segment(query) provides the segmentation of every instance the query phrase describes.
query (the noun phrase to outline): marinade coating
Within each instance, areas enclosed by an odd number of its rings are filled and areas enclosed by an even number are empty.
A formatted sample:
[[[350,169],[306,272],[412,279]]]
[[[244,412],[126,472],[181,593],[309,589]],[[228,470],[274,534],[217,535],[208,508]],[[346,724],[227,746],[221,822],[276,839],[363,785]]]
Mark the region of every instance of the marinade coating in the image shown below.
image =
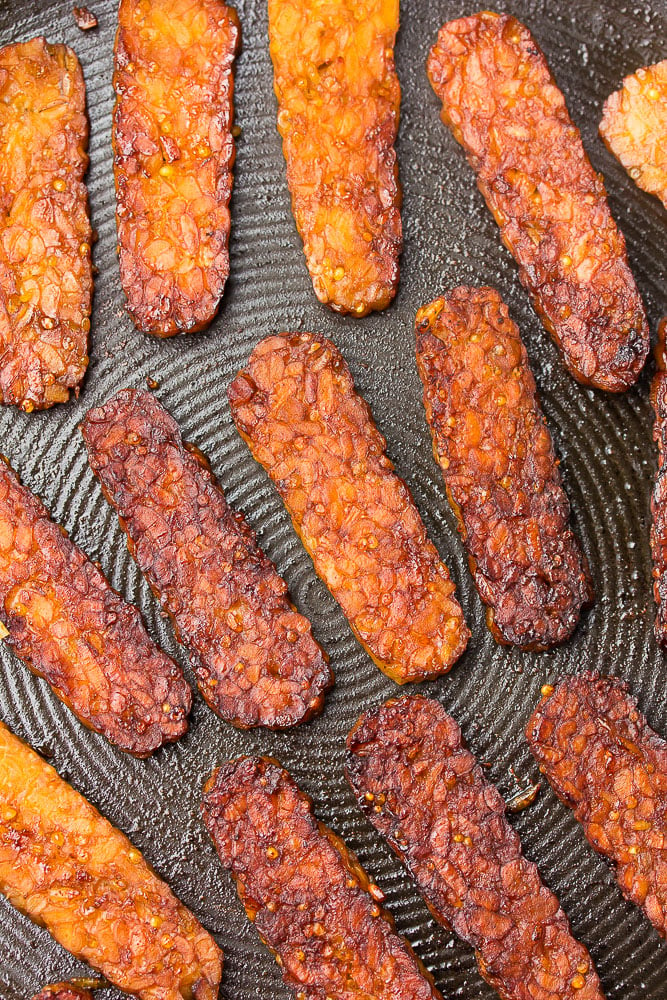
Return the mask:
[[[322,337],[304,333],[268,337],[255,348],[247,366],[230,385],[228,392],[234,422],[256,460],[262,464],[277,487],[317,571],[341,606],[355,634],[377,665],[397,683],[433,678],[449,670],[465,648],[469,635],[449,574],[429,537],[409,492],[385,453],[386,441],[375,426],[367,403],[356,393],[350,372],[336,345]]]
[[[163,337],[204,328],[216,314],[229,272],[230,203],[235,146],[232,134],[233,110],[233,62],[240,43],[240,27],[235,10],[218,0],[120,0],[113,81],[116,97],[112,133],[116,195],[116,212],[121,281],[132,320],[141,331]]]
[[[269,0],[269,40],[274,69],[274,87],[278,102],[278,128],[282,139],[294,215],[317,299],[339,312],[360,316],[386,307],[395,295],[399,276],[399,257],[402,245],[401,194],[394,144],[399,123],[400,87],[394,64],[394,43],[399,24],[399,0]]]
[[[617,880],[624,895],[642,909],[663,938],[667,935],[667,743],[651,729],[625,684],[615,678],[586,674],[564,678],[554,689],[547,687],[528,724],[526,735],[532,751],[555,792],[574,812],[592,846],[615,863]]]
[[[625,78],[621,89],[611,94],[605,103],[599,131],[606,145],[618,159],[641,189],[659,197],[667,209],[667,58],[653,65],[641,68]]]
[[[91,255],[92,230],[89,221],[87,191],[83,179],[87,166],[88,122],[85,111],[85,86],[80,64],[74,52],[64,45],[50,45],[40,36],[28,42],[9,45],[0,50],[0,401],[17,405],[27,412],[68,401],[71,389],[77,394],[88,364],[88,345],[93,286]]]
[[[68,982],[61,982],[45,986],[37,995],[33,996],[33,1000],[93,1000],[93,994],[88,988]]]
[[[34,673],[48,681],[56,694],[85,725],[107,737],[115,745],[137,756],[147,756],[164,743],[175,741],[186,732],[192,694],[180,667],[153,643],[146,631],[139,612],[112,589],[102,573],[51,519],[40,500],[24,487],[6,461],[0,460],[0,619],[8,632],[6,642]]]
[[[140,852],[83,797],[58,776],[56,771],[0,723],[0,890],[12,904],[38,924],[46,928],[63,947],[98,971],[113,985],[144,1000],[217,1000],[223,955],[211,937],[145,861]]]
[[[285,583],[261,549],[243,515],[230,509],[203,456],[183,443],[177,423],[151,394],[126,388],[100,408],[89,411],[81,427],[91,465],[127,533],[130,550],[176,627],[180,639],[190,652],[201,691],[211,708],[228,721],[243,727],[262,725],[274,728],[292,726],[321,710],[332,676],[325,655],[313,638],[309,622],[290,604]]]
[[[428,76],[443,105],[442,118],[465,150],[480,189],[501,230],[502,239],[519,264],[520,279],[533,297],[535,308],[561,350],[566,366],[578,381],[612,391],[623,391],[635,382],[649,351],[649,334],[644,309],[627,261],[625,242],[610,213],[602,177],[594,171],[544,57],[529,31],[513,17],[484,12],[443,25],[428,61]]]
[[[666,349],[667,331],[667,316],[659,323],[655,350],[656,364],[656,372],[651,383],[651,400],[654,411],[653,438],[658,448],[658,466],[651,498],[652,521],[650,535],[652,559],[653,590],[657,611],[654,628],[657,640],[667,648],[667,353]]]
[[[384,897],[340,838],[313,816],[312,803],[277,762],[265,757],[232,760],[214,772],[204,789],[203,816],[223,866],[231,872],[248,917],[281,966],[284,982],[295,992],[297,1000],[346,1000],[355,995],[370,1000],[442,1000],[431,978],[404,938],[397,936],[391,916],[381,905]]]
[[[362,716],[348,736],[346,773],[361,808],[408,868],[436,919],[474,947],[481,974],[504,1000],[594,1000],[603,1000],[599,980],[587,949],[573,938],[567,918],[554,894],[543,884],[536,866],[523,857],[519,838],[505,818],[505,803],[496,788],[487,781],[471,753],[465,747],[459,727],[438,702],[418,696],[392,700]]]
[[[497,641],[533,650],[546,649],[568,638],[576,627],[581,607],[591,601],[592,593],[587,562],[569,526],[570,506],[563,488],[551,437],[537,398],[535,384],[521,336],[498,292],[491,288],[461,287],[421,308],[416,317],[417,365],[424,387],[424,401],[436,458],[442,470],[450,503],[457,517],[476,587],[487,606],[487,624]]]

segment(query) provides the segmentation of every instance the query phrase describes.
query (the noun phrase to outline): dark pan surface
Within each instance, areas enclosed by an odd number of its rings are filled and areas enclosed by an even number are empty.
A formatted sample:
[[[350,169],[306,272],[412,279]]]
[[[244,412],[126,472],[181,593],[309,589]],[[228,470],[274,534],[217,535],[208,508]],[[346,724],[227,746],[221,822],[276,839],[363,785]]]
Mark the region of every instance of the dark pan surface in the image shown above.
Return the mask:
[[[441,22],[476,9],[474,5],[444,0],[404,0],[396,58],[404,95],[398,148],[404,193],[405,248],[399,294],[390,310],[360,321],[334,316],[314,298],[291,215],[275,118],[265,0],[240,0],[244,45],[237,72],[239,139],[233,211],[230,280],[220,314],[209,331],[160,343],[136,332],[124,311],[117,267],[110,146],[112,49],[116,0],[87,0],[99,19],[100,29],[83,35],[75,26],[69,0],[0,0],[0,42],[41,35],[73,45],[84,65],[92,130],[90,184],[93,224],[99,232],[91,366],[79,401],[30,416],[6,408],[0,412],[0,449],[126,597],[140,605],[154,638],[192,671],[127,552],[123,535],[88,467],[77,425],[85,411],[123,386],[159,380],[157,393],[195,443],[208,454],[230,500],[244,509],[331,657],[337,680],[321,719],[286,734],[236,731],[216,718],[197,695],[189,736],[147,762],[134,761],[86,730],[6,649],[0,649],[0,718],[51,758],[57,769],[126,832],[226,950],[222,996],[231,1000],[288,996],[277,967],[245,919],[228,876],[218,864],[199,818],[200,786],[215,764],[241,752],[275,754],[315,800],[317,814],[346,839],[384,890],[399,925],[433,973],[445,997],[479,998],[495,995],[481,982],[471,951],[435,925],[393,856],[357,810],[342,774],[344,739],[360,712],[398,692],[362,652],[337,606],[319,582],[271,485],[252,460],[232,425],[224,390],[259,338],[282,329],[320,330],[339,344],[389,443],[389,452],[411,488],[433,538],[452,570],[474,638],[451,675],[421,689],[439,698],[460,722],[469,744],[507,797],[538,777],[521,732],[542,684],[568,672],[600,667],[628,679],[655,729],[667,735],[667,665],[653,638],[648,525],[654,454],[646,373],[633,391],[619,398],[582,389],[566,374],[553,344],[537,320],[459,149],[438,118],[438,103],[424,75],[425,56]],[[558,451],[578,530],[590,559],[598,597],[571,642],[555,652],[527,655],[497,647],[487,632],[431,451],[414,359],[413,318],[418,305],[461,282],[495,284],[522,330]],[[595,166],[606,174],[612,208],[627,238],[630,258],[647,306],[652,331],[665,311],[666,216],[658,200],[638,190],[596,137],[602,102],[628,72],[664,56],[667,22],[664,0],[515,1],[507,7],[532,29],[555,73]],[[557,892],[578,936],[591,949],[609,999],[667,1000],[667,950],[638,910],[623,900],[606,864],[591,851],[568,810],[544,787],[535,805],[511,819],[548,884]],[[82,973],[83,967],[0,898],[0,995],[3,1000],[27,1000],[44,982]]]

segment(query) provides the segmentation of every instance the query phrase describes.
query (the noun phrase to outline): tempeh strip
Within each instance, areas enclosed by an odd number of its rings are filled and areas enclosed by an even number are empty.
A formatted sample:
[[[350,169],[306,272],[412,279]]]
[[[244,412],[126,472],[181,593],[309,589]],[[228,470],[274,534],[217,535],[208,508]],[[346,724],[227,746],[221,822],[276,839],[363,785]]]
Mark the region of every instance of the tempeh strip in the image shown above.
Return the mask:
[[[496,788],[487,781],[471,753],[465,747],[459,727],[438,702],[418,696],[394,699],[362,716],[348,737],[346,773],[361,808],[408,868],[436,919],[475,948],[480,972],[505,1000],[603,1000],[600,984],[587,949],[572,937],[569,923],[554,894],[542,882],[537,868],[523,856],[519,838],[505,818],[505,804]]]
[[[655,628],[656,639],[667,648],[667,343],[667,316],[659,323],[655,350],[656,364],[656,372],[651,383],[651,400],[654,412],[653,438],[658,447],[658,466],[651,498],[652,521],[650,535],[653,570],[653,591],[657,609]]]
[[[77,394],[88,364],[88,345],[93,285],[91,257],[92,234],[88,214],[87,192],[83,179],[87,166],[88,123],[85,111],[85,83],[75,52],[63,45],[49,45],[42,37],[0,49],[0,402],[19,405],[26,412],[68,401],[71,389]]]
[[[44,987],[38,994],[33,997],[33,1000],[93,1000],[93,995],[90,989],[84,986],[69,982],[58,982]]]
[[[399,0],[340,0],[336,4],[319,0],[269,0],[269,38],[274,70],[274,87],[278,102],[278,128],[282,138],[294,214],[316,296],[337,311],[359,316],[385,308],[395,295],[399,276],[398,260],[402,245],[401,196],[394,144],[399,122],[400,88],[394,65],[394,43],[399,23]]]
[[[295,992],[297,1000],[348,1000],[352,996],[373,1000],[440,1000],[440,994],[407,942],[396,934],[390,914],[381,906],[383,894],[369,879],[356,858],[332,831],[316,820],[310,800],[276,761],[261,757],[233,760],[215,771],[204,790],[203,817],[224,868],[230,870],[247,913],[262,939],[279,961],[285,983]]]
[[[441,116],[465,150],[480,189],[501,230],[502,239],[517,261],[521,280],[533,297],[535,308],[561,350],[567,368],[581,382],[612,391],[623,391],[635,382],[648,353],[649,335],[644,309],[627,261],[625,242],[610,213],[601,176],[594,171],[544,57],[529,31],[511,16],[484,12],[443,25],[428,61],[428,76],[443,105]]]
[[[122,749],[146,757],[164,743],[175,741],[187,730],[187,718],[191,705],[191,692],[180,667],[151,641],[137,610],[112,589],[102,573],[50,518],[44,506],[21,482],[5,461],[0,461],[0,619],[8,631],[6,642],[33,672],[46,679],[60,699],[66,703],[84,724],[101,733]]]
[[[115,51],[114,88],[117,96],[112,129],[120,274],[129,312],[139,330],[163,337],[204,328],[217,311],[229,272],[230,199],[235,148],[232,133],[233,109],[233,61],[240,43],[240,28],[235,10],[218,0],[121,0]]]
[[[586,674],[564,678],[555,688],[545,686],[542,699],[531,717],[526,733],[532,751],[556,793],[573,811],[592,847],[615,863],[617,880],[624,895],[642,909],[662,937],[667,937],[667,863],[664,856],[667,839],[667,742],[652,730],[624,683],[615,678]]]
[[[151,869],[138,850],[48,764],[0,723],[0,890],[12,904],[38,924],[46,928],[60,944],[78,958],[87,962],[113,985],[144,1000],[216,1000],[221,976],[222,954],[211,937]]]
[[[667,209],[667,58],[653,65],[641,68],[624,79],[622,89],[611,94],[605,103],[599,131],[606,145],[618,159],[641,189],[660,198]]]
[[[427,533],[407,487],[395,473],[385,451],[386,443],[374,424],[368,405],[356,392],[349,369],[333,342],[311,334],[285,334],[264,339],[228,390],[233,419],[255,457],[269,473],[318,572],[340,604],[360,642],[380,668],[398,683],[435,677],[449,670],[466,646],[469,634],[448,573]]]
[[[332,677],[325,655],[313,638],[309,622],[291,606],[285,583],[261,549],[242,514],[231,511],[202,454],[183,443],[177,423],[151,394],[126,388],[101,407],[88,412],[82,426],[90,463],[127,533],[129,549],[174,623],[180,639],[192,656],[200,689],[210,707],[233,725],[281,728],[294,725],[320,711]]]
[[[416,317],[417,365],[424,387],[424,401],[436,458],[442,470],[450,503],[457,517],[478,592],[487,606],[487,623],[497,641],[535,650],[548,648],[568,638],[576,627],[581,607],[591,601],[592,591],[587,563],[569,526],[570,506],[563,488],[551,437],[537,398],[535,383],[520,334],[499,294],[494,289],[461,287],[421,308]]]

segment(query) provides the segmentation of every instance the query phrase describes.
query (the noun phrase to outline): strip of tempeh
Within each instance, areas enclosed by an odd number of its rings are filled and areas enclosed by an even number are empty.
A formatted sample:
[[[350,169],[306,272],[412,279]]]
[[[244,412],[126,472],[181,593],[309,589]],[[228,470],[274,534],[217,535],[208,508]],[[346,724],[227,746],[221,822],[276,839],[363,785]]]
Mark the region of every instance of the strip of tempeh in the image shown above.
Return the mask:
[[[190,911],[177,900],[167,885],[156,876],[137,849],[82,796],[58,776],[56,771],[0,723],[0,891],[22,912],[49,931],[62,946],[101,973],[111,984],[144,1000],[217,1000],[223,956],[210,935],[203,929]]]
[[[107,497],[118,512],[133,556],[166,610],[172,617],[180,638],[192,655],[200,688],[210,707],[228,721],[243,727],[259,725],[282,728],[294,725],[320,711],[332,677],[325,655],[312,637],[310,624],[289,602],[286,585],[260,547],[242,514],[231,511],[203,456],[183,443],[177,423],[151,394],[126,388],[100,408],[88,412],[82,427],[90,461]]]
[[[659,323],[655,350],[656,362],[656,370],[651,387],[651,400],[654,411],[653,437],[658,447],[658,466],[651,498],[652,522],[650,536],[653,567],[653,591],[657,609],[655,628],[656,639],[667,648],[667,342],[667,316]]]
[[[85,111],[85,83],[75,52],[63,45],[49,45],[41,36],[25,43],[12,44],[0,50],[0,401],[18,405],[27,412],[67,401],[72,390],[77,394],[86,369],[93,285],[87,192],[83,179],[87,166],[88,123]]]
[[[89,988],[68,982],[61,982],[45,986],[37,995],[33,996],[33,1000],[93,1000],[93,995]]]
[[[563,489],[551,438],[536,395],[535,384],[520,334],[499,294],[494,289],[461,287],[421,308],[416,317],[417,365],[424,387],[424,401],[436,457],[444,476],[448,496],[458,521],[477,588],[487,607],[487,623],[497,641],[533,650],[545,649],[568,638],[576,627],[581,607],[591,601],[592,593],[587,563],[568,524],[570,507]]]
[[[641,68],[624,79],[622,89],[611,94],[605,103],[599,131],[605,143],[641,189],[659,197],[667,209],[667,59],[656,64]]]
[[[536,866],[524,858],[518,836],[505,819],[505,803],[464,745],[460,729],[438,702],[416,696],[391,700],[383,706],[362,716],[347,738],[347,777],[363,810],[409,869],[435,918],[475,948],[481,974],[505,1000],[572,1000],[602,1000],[600,984],[587,949],[573,938],[568,921],[554,894],[543,884]]]
[[[233,61],[240,43],[240,28],[235,10],[218,0],[121,0],[115,52],[114,88],[117,96],[112,131],[121,281],[127,297],[129,313],[139,329],[162,337],[206,327],[217,311],[229,271],[230,200],[235,149],[232,133],[233,105]]]
[[[394,65],[394,43],[399,23],[399,0],[269,0],[269,38],[274,70],[274,86],[279,105],[278,128],[282,138],[294,215],[317,298],[337,311],[360,316],[386,307],[395,295],[399,274],[398,260],[402,245],[401,196],[394,143],[399,122],[400,88]]]
[[[228,390],[232,414],[239,431],[275,483],[317,571],[340,604],[358,638],[378,666],[398,683],[435,677],[449,670],[466,646],[469,635],[449,574],[428,536],[407,487],[395,473],[385,451],[386,443],[374,424],[368,405],[356,392],[349,369],[333,342],[310,334],[285,334],[264,339],[255,349],[245,370],[241,371]]]
[[[234,760],[216,770],[204,789],[203,816],[221,861],[232,874],[249,919],[281,965],[285,983],[294,990],[298,1000],[346,1000],[353,995],[372,1000],[440,1000],[440,994],[407,942],[396,934],[390,914],[381,906],[384,896],[370,881],[356,858],[333,832],[314,818],[311,800],[299,789],[289,774],[270,758],[260,757]]]
[[[443,25],[428,61],[428,76],[443,105],[442,118],[465,149],[480,189],[501,230],[503,240],[518,262],[522,281],[533,297],[535,307],[559,346],[569,371],[581,382],[612,391],[622,391],[636,381],[649,349],[649,334],[643,306],[627,261],[625,242],[609,211],[602,177],[594,171],[544,57],[528,30],[511,16],[484,12]]]
[[[663,937],[667,937],[667,861],[664,854],[667,841],[667,743],[650,728],[624,683],[614,678],[588,674],[563,679],[555,689],[546,687],[527,727],[526,735],[533,753],[556,793],[574,812],[592,846],[615,863],[617,880],[624,895],[642,909]]]
[[[187,730],[187,717],[191,704],[191,693],[180,667],[150,640],[138,611],[111,588],[102,573],[68,537],[62,528],[51,520],[46,508],[21,482],[5,461],[0,461],[0,619],[8,631],[7,642],[32,671],[47,680],[59,698],[65,702],[85,725],[99,732],[123,750],[145,757],[164,743],[175,741]]]

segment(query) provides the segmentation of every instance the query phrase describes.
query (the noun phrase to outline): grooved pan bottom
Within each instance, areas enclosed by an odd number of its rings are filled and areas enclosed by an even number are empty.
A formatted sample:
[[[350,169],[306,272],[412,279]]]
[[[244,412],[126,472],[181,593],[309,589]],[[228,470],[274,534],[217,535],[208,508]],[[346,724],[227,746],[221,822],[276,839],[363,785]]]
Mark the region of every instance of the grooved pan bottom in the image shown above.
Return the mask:
[[[23,40],[40,33],[72,45],[83,62],[91,121],[90,193],[97,269],[90,369],[79,401],[39,415],[0,411],[1,450],[91,557],[99,560],[113,585],[140,606],[152,636],[194,676],[156,602],[127,553],[124,537],[87,465],[77,425],[85,412],[123,386],[158,379],[157,395],[211,461],[231,503],[244,510],[330,657],[337,681],[320,719],[288,733],[238,732],[211,714],[197,694],[189,736],[145,763],[130,759],[84,728],[5,648],[0,649],[0,719],[48,755],[57,768],[131,838],[224,948],[226,959],[221,995],[228,1000],[289,997],[277,967],[245,919],[227,874],[220,868],[199,817],[200,788],[215,765],[241,752],[276,755],[314,799],[317,815],[346,839],[384,891],[400,930],[407,934],[447,999],[496,996],[480,979],[471,951],[434,923],[400,865],[359,812],[343,777],[344,737],[361,712],[398,692],[360,649],[336,604],[316,576],[272,487],[234,431],[226,400],[226,386],[260,338],[283,328],[323,332],[339,345],[388,442],[388,452],[409,484],[433,539],[450,568],[473,636],[467,652],[449,675],[419,689],[440,699],[461,725],[467,742],[508,797],[539,777],[522,734],[542,684],[567,672],[598,667],[627,679],[654,728],[667,735],[667,670],[652,634],[653,609],[648,535],[650,491],[655,460],[646,374],[628,395],[614,397],[583,389],[565,373],[555,348],[535,316],[459,148],[441,123],[423,65],[441,23],[477,9],[457,3],[404,0],[396,59],[404,96],[398,149],[404,197],[405,248],[398,297],[386,312],[360,321],[336,316],[315,301],[290,211],[275,115],[265,2],[245,0],[238,7],[244,41],[236,76],[237,120],[241,126],[232,209],[231,275],[219,315],[208,332],[160,342],[137,333],[124,311],[117,266],[110,148],[112,47],[116,21],[114,0],[89,0],[101,26],[87,35],[76,30],[69,3],[62,0],[0,0],[0,42]],[[496,285],[522,331],[558,453],[576,527],[591,564],[597,598],[570,642],[551,653],[531,654],[498,647],[489,636],[431,450],[414,358],[413,320],[418,306],[460,283]],[[639,191],[596,136],[603,101],[627,73],[661,57],[667,25],[659,0],[632,3],[518,0],[510,6],[542,45],[594,164],[605,173],[612,209],[623,230],[653,332],[666,307],[667,216],[657,200]],[[535,806],[510,819],[549,886],[557,893],[577,935],[590,948],[609,1000],[667,1000],[667,950],[638,910],[624,901],[606,864],[589,848],[568,809],[544,786]],[[26,1000],[45,982],[82,973],[82,966],[0,898],[0,998]]]

